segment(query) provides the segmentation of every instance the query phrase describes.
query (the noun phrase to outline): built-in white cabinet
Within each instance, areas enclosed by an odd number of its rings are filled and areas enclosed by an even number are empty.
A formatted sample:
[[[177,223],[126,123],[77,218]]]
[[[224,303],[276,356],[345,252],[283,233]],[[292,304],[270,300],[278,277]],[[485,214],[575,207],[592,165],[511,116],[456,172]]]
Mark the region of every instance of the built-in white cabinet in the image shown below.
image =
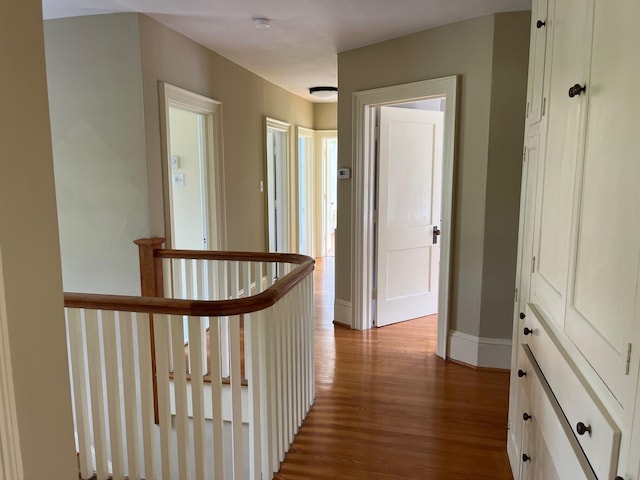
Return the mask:
[[[577,464],[586,478],[640,480],[640,399],[638,393],[640,358],[640,99],[633,88],[640,77],[640,4],[639,0],[533,0],[525,141],[524,145],[518,261],[514,315],[514,353],[509,421],[509,452],[515,479],[584,478],[567,476]],[[547,397],[523,387],[523,378],[517,375],[527,360],[536,368]],[[566,437],[565,460],[556,456],[559,447],[548,433],[555,430]],[[522,423],[523,409],[539,409],[534,420]],[[543,398],[558,399],[540,410]],[[538,451],[535,459],[525,450]],[[522,463],[523,453],[532,458]]]
[[[550,22],[548,15],[548,0],[534,0],[532,5],[531,22],[529,67],[528,74],[528,84],[526,112],[526,121],[528,126],[539,122],[542,118],[546,100],[544,96],[544,83],[545,59],[547,39],[547,26]]]

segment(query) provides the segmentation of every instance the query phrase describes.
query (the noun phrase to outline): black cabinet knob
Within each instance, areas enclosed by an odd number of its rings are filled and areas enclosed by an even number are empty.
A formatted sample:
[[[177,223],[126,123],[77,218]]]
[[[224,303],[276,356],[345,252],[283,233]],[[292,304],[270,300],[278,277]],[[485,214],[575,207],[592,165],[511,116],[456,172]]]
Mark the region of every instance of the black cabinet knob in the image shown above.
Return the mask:
[[[523,412],[523,420],[526,421],[527,421],[532,418],[532,416],[525,412],[524,414]]]
[[[517,373],[518,377],[521,378],[525,376],[526,376],[526,372],[524,371],[525,370],[519,369]]]
[[[624,478],[620,476],[616,476],[614,480],[624,480]]]
[[[586,91],[586,86],[580,85],[581,84],[576,84],[569,88],[569,90],[568,94],[570,98],[572,98],[581,94]]]
[[[519,317],[522,321],[523,320],[526,318],[526,314],[524,312],[520,312]]]
[[[547,24],[543,21],[542,20],[538,20],[536,23],[536,27],[539,29],[540,29]]]
[[[529,327],[525,327],[523,330],[523,332],[525,336],[530,335],[533,333],[533,330],[528,328]]]
[[[590,425],[586,426],[583,422],[579,422],[576,426],[576,430],[578,434],[582,436],[583,435],[588,432],[590,435],[592,431],[592,430]]]
[[[525,462],[529,461],[531,458],[526,454],[522,454],[522,461]]]

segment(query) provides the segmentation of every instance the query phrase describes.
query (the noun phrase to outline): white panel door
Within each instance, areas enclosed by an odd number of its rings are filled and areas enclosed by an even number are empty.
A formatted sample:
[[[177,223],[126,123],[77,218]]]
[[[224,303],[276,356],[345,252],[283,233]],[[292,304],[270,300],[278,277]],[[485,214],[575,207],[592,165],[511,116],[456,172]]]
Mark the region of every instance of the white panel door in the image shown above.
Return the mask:
[[[640,16],[640,3],[636,0],[619,0],[613,9],[606,1],[596,1],[590,76],[587,80],[585,94],[588,98],[583,162],[580,166],[581,188],[576,196],[574,232],[575,250],[572,260],[569,305],[565,327],[566,332],[625,409],[633,407],[638,358],[635,345],[631,350],[631,344],[638,339],[640,318],[640,190],[637,185],[640,180],[640,134],[640,99],[632,93],[640,75],[639,49],[640,37],[637,21]],[[627,366],[627,354],[630,349],[635,359]],[[620,62],[622,58],[637,61]]]
[[[546,317],[562,327],[564,319],[570,252],[571,225],[578,145],[583,95],[569,97],[568,92],[570,87],[577,83],[584,83],[586,75],[586,55],[590,35],[587,29],[587,21],[593,0],[554,0],[553,39],[547,122],[547,137],[538,178],[541,183],[537,193],[540,207],[536,215],[536,238],[534,242],[534,268],[531,286],[531,301],[536,304]]]
[[[379,145],[379,167],[377,271],[377,306],[376,325],[381,326],[436,313],[438,300],[438,280],[440,251],[434,231],[440,227],[443,133],[443,113],[381,106]]]

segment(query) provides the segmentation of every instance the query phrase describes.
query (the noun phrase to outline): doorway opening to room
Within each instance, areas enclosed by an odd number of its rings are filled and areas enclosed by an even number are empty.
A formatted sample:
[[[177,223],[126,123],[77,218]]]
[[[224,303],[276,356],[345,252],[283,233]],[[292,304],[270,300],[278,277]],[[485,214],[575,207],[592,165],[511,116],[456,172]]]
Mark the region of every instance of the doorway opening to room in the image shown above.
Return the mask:
[[[168,247],[175,249],[208,250],[225,248],[225,222],[223,168],[220,132],[221,104],[215,100],[187,91],[166,83],[161,83],[161,117],[165,205],[165,219]]]
[[[270,252],[288,252],[291,246],[295,246],[294,236],[291,227],[291,216],[290,209],[292,205],[290,192],[292,180],[291,175],[292,169],[290,163],[289,140],[290,124],[266,117],[266,144],[267,210],[267,244]]]
[[[438,79],[356,93],[356,156],[354,164],[354,186],[355,196],[353,234],[354,243],[352,291],[353,295],[353,324],[355,328],[366,329],[433,314],[437,314],[437,355],[446,357],[449,305],[449,274],[452,227],[451,223],[457,78],[453,77]]]

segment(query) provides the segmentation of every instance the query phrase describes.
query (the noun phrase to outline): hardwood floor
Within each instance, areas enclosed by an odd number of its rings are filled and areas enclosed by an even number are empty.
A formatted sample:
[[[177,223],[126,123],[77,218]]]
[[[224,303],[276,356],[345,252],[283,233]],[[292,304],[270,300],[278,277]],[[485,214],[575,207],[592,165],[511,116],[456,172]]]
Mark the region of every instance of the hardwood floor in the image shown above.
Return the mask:
[[[436,318],[428,317],[363,332],[333,326],[333,257],[318,260],[315,276],[316,344],[316,401],[275,478],[280,479],[417,479],[493,480],[512,479],[506,452],[509,373],[502,371],[474,369],[442,360],[435,355]]]

